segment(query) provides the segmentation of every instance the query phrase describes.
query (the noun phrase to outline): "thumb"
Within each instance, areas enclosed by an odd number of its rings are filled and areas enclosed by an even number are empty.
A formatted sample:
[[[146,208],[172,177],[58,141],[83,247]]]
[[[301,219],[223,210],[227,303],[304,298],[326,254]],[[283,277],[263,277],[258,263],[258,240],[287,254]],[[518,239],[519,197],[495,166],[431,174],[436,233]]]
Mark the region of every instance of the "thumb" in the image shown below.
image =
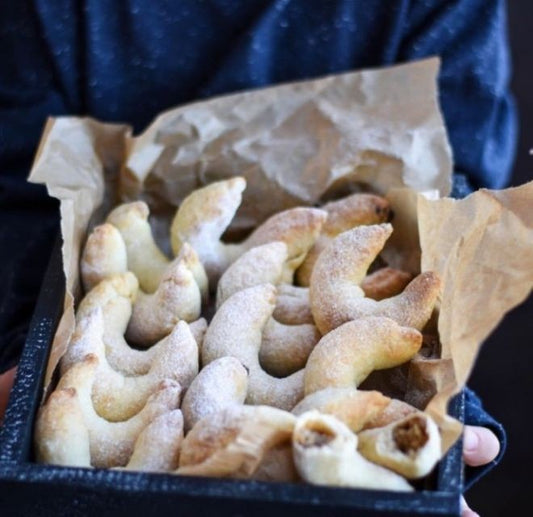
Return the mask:
[[[500,450],[500,444],[495,434],[489,429],[484,427],[467,425],[464,429],[463,442],[463,456],[466,464],[474,467],[484,465],[495,459]]]

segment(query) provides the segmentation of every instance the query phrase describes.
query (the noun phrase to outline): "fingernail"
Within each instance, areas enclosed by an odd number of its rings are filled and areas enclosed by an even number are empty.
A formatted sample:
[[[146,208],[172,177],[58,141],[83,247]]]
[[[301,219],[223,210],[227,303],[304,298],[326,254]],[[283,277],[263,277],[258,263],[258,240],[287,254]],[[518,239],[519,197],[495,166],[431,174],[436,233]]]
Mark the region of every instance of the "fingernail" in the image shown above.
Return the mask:
[[[479,436],[473,430],[466,428],[464,434],[463,441],[463,445],[464,451],[468,452],[472,452],[478,449],[480,440]]]

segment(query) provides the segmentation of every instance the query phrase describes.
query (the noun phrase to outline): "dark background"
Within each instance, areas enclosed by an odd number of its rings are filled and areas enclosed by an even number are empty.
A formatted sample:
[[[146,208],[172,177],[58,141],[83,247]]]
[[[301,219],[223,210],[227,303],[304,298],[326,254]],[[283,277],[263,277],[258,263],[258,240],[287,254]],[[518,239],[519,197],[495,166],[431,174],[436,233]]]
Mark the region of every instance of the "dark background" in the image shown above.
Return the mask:
[[[508,436],[508,447],[501,463],[470,489],[466,496],[469,505],[483,517],[490,516],[531,515],[533,459],[533,387],[531,370],[533,366],[533,295],[527,301],[508,313],[494,334],[484,343],[468,384],[480,395],[487,410],[505,426]],[[513,75],[512,86],[516,99],[520,121],[519,141],[513,175],[512,186],[517,186],[533,179],[533,156],[529,153],[533,146],[533,86],[532,53],[533,3],[529,0],[508,0],[509,32],[513,63]]]

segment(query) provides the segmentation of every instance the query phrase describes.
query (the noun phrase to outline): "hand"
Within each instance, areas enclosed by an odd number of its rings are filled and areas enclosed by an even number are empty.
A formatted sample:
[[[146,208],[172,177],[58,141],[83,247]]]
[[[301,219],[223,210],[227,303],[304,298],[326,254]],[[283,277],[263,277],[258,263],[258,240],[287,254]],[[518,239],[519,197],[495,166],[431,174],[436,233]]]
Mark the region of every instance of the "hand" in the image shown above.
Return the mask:
[[[464,429],[463,444],[463,456],[465,464],[472,466],[479,466],[484,465],[495,459],[498,454],[500,449],[500,445],[499,441],[493,432],[486,428],[477,426],[470,426],[466,425]],[[464,498],[461,499],[461,517],[479,517],[477,513],[470,509]]]
[[[7,405],[11,388],[13,384],[16,368],[12,368],[12,369],[0,375],[0,427],[3,421],[4,415]]]

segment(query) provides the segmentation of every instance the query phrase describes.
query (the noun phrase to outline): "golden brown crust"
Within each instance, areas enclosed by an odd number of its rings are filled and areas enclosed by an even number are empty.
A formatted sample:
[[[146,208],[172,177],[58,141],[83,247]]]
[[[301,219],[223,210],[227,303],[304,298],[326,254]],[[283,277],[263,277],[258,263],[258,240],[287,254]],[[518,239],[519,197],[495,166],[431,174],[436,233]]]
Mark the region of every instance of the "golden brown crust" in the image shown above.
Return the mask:
[[[304,480],[312,484],[351,487],[368,488],[399,491],[412,491],[413,489],[405,479],[397,474],[366,460],[357,450],[357,436],[343,423],[335,417],[315,411],[309,411],[298,417],[293,434],[293,445],[295,464],[299,473]]]
[[[309,357],[305,370],[305,395],[330,387],[356,387],[363,382],[372,371],[397,366],[407,361],[415,355],[422,343],[422,335],[415,329],[408,327],[402,327],[393,320],[383,317],[365,317],[344,324],[324,336],[315,347]]]
[[[239,359],[249,372],[249,382],[246,403],[260,405],[268,405],[289,410],[303,397],[303,370],[284,378],[277,378],[266,373],[260,365],[258,357],[262,339],[263,331],[274,310],[276,288],[270,284],[264,284],[239,291],[225,301],[215,314],[206,332],[202,349],[202,363],[205,365],[216,359],[226,356],[231,356]]]
[[[169,262],[168,258],[161,250],[154,239],[149,221],[149,209],[147,204],[141,200],[116,206],[108,215],[106,221],[111,224],[119,230],[126,246],[128,265],[128,270],[133,272],[138,279],[141,289],[146,292],[151,293],[156,290]]]
[[[309,394],[293,408],[292,413],[298,416],[310,410],[314,409],[325,414],[329,414],[334,416],[346,424],[353,432],[357,432],[367,427],[369,422],[375,421],[378,416],[387,408],[391,400],[378,391],[362,391],[350,386],[349,388],[326,388]]]
[[[231,357],[222,357],[205,366],[193,380],[184,397],[181,408],[185,419],[185,430],[188,431],[200,420],[218,412],[227,407],[236,404],[243,404],[246,398],[248,386],[248,372],[238,359]]]
[[[371,461],[394,471],[409,479],[415,479],[425,476],[431,472],[441,455],[441,437],[436,423],[426,414],[420,411],[386,426],[360,432],[358,449],[361,454]]]
[[[308,286],[314,265],[319,255],[332,239],[343,232],[360,225],[372,225],[387,222],[390,216],[390,209],[388,200],[378,195],[362,193],[357,193],[325,204],[320,207],[327,212],[327,219],[322,229],[321,234],[301,265],[296,272],[296,283],[301,286]]]
[[[81,361],[76,363],[61,377],[57,387],[58,390],[69,389],[74,389],[76,394],[83,417],[84,424],[88,430],[91,462],[91,466],[106,468],[126,465],[132,453],[135,442],[140,433],[154,418],[167,411],[178,408],[180,400],[181,388],[178,383],[168,380],[163,381],[149,398],[142,410],[131,418],[121,422],[109,422],[98,415],[94,408],[91,397],[92,387],[99,361],[96,356],[89,354]]]
[[[414,278],[400,294],[378,301],[367,298],[360,286],[372,261],[383,247],[392,230],[390,224],[361,226],[343,233],[336,237],[321,254],[316,263],[311,277],[310,292],[310,301],[312,313],[318,328],[324,334],[349,321],[368,316],[381,316],[393,319],[402,325],[412,327],[421,330],[429,320],[441,290],[441,280],[435,272],[424,272]]]
[[[140,411],[151,394],[155,392],[162,381],[169,378],[178,382],[186,388],[198,372],[198,347],[186,323],[180,322],[169,337],[156,350],[149,370],[145,375],[133,376],[125,376],[110,367],[105,352],[103,319],[101,309],[97,308],[92,312],[78,319],[77,326],[66,353],[62,359],[62,371],[65,372],[72,365],[83,360],[89,353],[98,357],[98,366],[94,374],[91,395],[95,411],[106,420],[115,422],[129,419]]]
[[[178,474],[243,478],[250,478],[256,470],[268,451],[290,439],[296,418],[289,413],[269,406],[248,406],[234,405],[199,421],[187,435],[183,443],[180,459],[180,467],[177,471]]]
[[[158,342],[146,350],[140,350],[132,348],[124,337],[132,312],[132,303],[137,295],[138,285],[136,278],[131,272],[120,275],[116,275],[103,281],[90,291],[81,301],[77,311],[77,320],[87,317],[89,313],[97,308],[101,309],[104,322],[104,332],[103,339],[106,349],[106,358],[112,368],[126,375],[142,375],[148,372],[160,347],[163,347],[166,340],[175,338],[172,331]],[[201,318],[190,324],[190,328],[199,348],[201,344],[197,340],[203,337],[207,322]],[[62,370],[66,367],[65,358],[62,362]]]
[[[126,339],[133,344],[146,348],[168,335],[180,320],[191,322],[197,320],[201,315],[201,305],[202,295],[192,273],[187,267],[183,261],[178,261],[165,272],[157,289],[153,294],[146,294],[139,290],[133,305],[133,311],[126,332]]]
[[[389,267],[383,267],[367,275],[362,281],[360,286],[364,292],[365,296],[378,301],[395,296],[401,293],[413,278],[412,274],[408,272]]]
[[[243,245],[247,249],[269,242],[276,241],[284,242],[287,246],[287,260],[284,265],[283,282],[292,283],[294,272],[302,263],[305,257],[317,239],[327,218],[327,213],[321,209],[304,207],[296,207],[275,214],[264,222],[247,238]]]
[[[263,329],[263,335],[259,355],[259,362],[266,372],[277,377],[285,377],[295,372],[304,368],[308,358],[315,345],[317,344],[321,336],[318,330],[313,324],[291,325],[285,325],[276,321],[271,317]]]
[[[36,420],[34,440],[37,462],[42,463],[69,466],[90,467],[91,463],[89,443],[89,433],[84,421],[82,410],[79,403],[76,391],[73,387],[64,389],[57,389],[51,393],[47,401],[39,410]]]
[[[83,286],[86,292],[90,290],[103,280],[116,274],[124,273],[128,270],[127,249],[119,230],[109,223],[105,223],[97,226],[93,229],[87,238],[80,260],[80,270]]]
[[[246,180],[240,176],[212,183],[195,190],[184,199],[175,214],[170,228],[172,250],[177,256],[185,242],[190,244],[198,254],[207,274],[210,283],[213,287],[227,267],[240,254],[233,245],[227,245],[221,242],[222,235],[230,224],[242,200],[242,193],[246,186]]]

